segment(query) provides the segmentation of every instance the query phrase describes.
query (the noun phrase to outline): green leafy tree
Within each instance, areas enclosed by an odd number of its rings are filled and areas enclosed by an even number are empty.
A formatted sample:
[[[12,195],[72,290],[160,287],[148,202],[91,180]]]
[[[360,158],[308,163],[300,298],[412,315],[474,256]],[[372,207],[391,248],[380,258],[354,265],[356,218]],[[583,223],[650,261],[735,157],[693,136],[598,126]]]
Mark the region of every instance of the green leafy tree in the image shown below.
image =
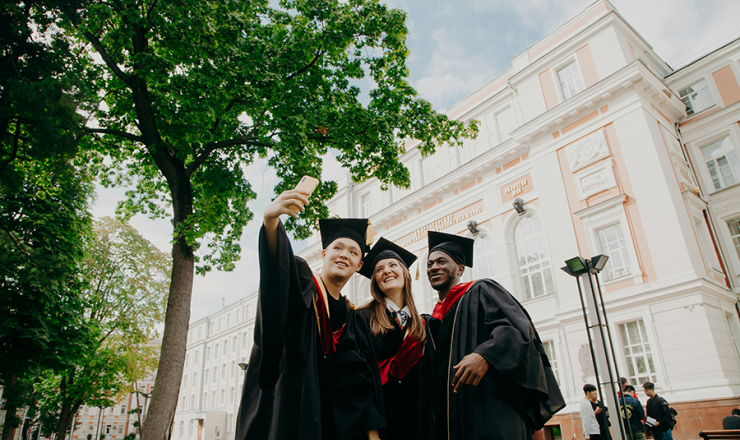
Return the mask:
[[[156,369],[159,347],[150,343],[157,335],[154,325],[163,322],[169,282],[171,259],[146,240],[132,226],[110,218],[104,218],[94,223],[94,234],[86,245],[85,258],[79,268],[86,287],[81,293],[85,305],[83,318],[88,327],[95,329],[95,341],[76,363],[63,370],[47,372],[37,391],[41,395],[39,412],[44,434],[54,433],[59,440],[64,439],[78,410],[82,405],[111,407],[125,394],[136,391],[133,385]]]
[[[52,161],[17,162],[14,170],[23,180],[16,179],[13,193],[4,188],[0,195],[0,383],[3,387],[4,408],[7,412],[2,438],[7,439],[18,424],[15,410],[27,404],[28,391],[33,383],[35,372],[46,369],[60,369],[72,364],[88,347],[91,331],[81,319],[78,311],[84,307],[79,295],[83,284],[80,279],[78,269],[83,257],[82,239],[89,231],[88,201],[92,193],[91,185],[71,164]]]
[[[36,372],[49,368],[62,368],[84,351],[89,332],[76,314],[81,305],[77,294],[81,286],[77,270],[82,257],[83,238],[89,233],[90,221],[87,211],[92,189],[89,177],[72,163],[80,143],[84,118],[77,112],[89,89],[82,80],[82,86],[73,85],[87,69],[84,63],[70,63],[74,56],[67,41],[54,31],[54,15],[42,2],[27,2],[3,2],[0,6],[0,385],[5,389],[3,406],[7,414],[1,437],[6,440],[20,423],[15,410],[33,404],[32,392]]]
[[[91,61],[84,76],[105,100],[93,114],[97,122],[86,127],[98,151],[112,157],[112,166],[96,163],[102,183],[135,186],[119,209],[126,216],[142,212],[153,217],[170,217],[173,224],[172,275],[161,354],[152,404],[142,430],[145,439],[163,439],[175,410],[184,361],[194,271],[205,273],[212,269],[231,270],[240,251],[238,242],[244,226],[253,216],[245,204],[255,196],[242,170],[257,157],[266,157],[281,179],[276,192],[294,186],[302,175],[320,176],[323,157],[330,147],[339,151],[338,159],[358,182],[375,176],[386,185],[409,186],[409,172],[399,161],[407,139],[421,140],[420,150],[426,155],[442,144],[455,144],[476,134],[478,126],[449,120],[418,97],[408,81],[405,14],[372,0],[284,0],[276,10],[267,1],[197,0],[162,2],[155,0],[87,1],[83,7],[63,6],[65,34],[89,57],[99,57],[106,69],[103,73]],[[286,223],[300,238],[306,238],[318,218],[329,214],[321,202],[336,193],[335,182],[323,182],[313,195],[313,202],[299,220]],[[371,84],[365,105],[358,85],[362,80]]]

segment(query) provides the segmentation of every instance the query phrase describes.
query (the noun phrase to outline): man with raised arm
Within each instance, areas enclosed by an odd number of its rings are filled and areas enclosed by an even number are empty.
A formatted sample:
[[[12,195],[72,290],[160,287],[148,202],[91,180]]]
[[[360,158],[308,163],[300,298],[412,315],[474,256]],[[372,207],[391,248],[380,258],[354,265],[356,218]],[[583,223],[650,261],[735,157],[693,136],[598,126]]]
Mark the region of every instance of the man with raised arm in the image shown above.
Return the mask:
[[[431,286],[439,293],[439,300],[428,322],[431,343],[427,343],[432,363],[432,386],[435,439],[456,440],[490,439],[511,440],[531,440],[533,431],[541,429],[553,414],[564,407],[565,403],[538,335],[526,311],[513,296],[495,281],[488,279],[460,283],[466,266],[472,268],[474,243],[472,239],[436,232],[428,232],[429,251],[427,273]]]
[[[294,255],[287,235],[279,217],[286,214],[296,217],[308,202],[307,193],[297,190],[282,192],[266,209],[259,239],[260,287],[255,328],[255,344],[250,356],[237,423],[236,440],[289,440],[293,439],[342,440],[377,437],[377,430],[385,428],[381,383],[368,328],[341,295],[342,288],[361,266],[367,243],[368,219],[320,219],[323,267],[320,274],[313,273],[306,261]]]

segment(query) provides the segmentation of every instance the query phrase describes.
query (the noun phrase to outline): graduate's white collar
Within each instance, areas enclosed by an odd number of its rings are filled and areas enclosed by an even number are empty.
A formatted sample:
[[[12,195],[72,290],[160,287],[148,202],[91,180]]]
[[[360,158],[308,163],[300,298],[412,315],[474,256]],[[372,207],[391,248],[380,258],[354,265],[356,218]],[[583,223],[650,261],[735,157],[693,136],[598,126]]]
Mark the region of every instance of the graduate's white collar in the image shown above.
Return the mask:
[[[410,318],[410,312],[407,304],[402,310],[393,300],[387,297],[386,296],[385,300],[387,308],[396,319],[396,323],[397,322],[401,328],[405,328],[406,324]]]

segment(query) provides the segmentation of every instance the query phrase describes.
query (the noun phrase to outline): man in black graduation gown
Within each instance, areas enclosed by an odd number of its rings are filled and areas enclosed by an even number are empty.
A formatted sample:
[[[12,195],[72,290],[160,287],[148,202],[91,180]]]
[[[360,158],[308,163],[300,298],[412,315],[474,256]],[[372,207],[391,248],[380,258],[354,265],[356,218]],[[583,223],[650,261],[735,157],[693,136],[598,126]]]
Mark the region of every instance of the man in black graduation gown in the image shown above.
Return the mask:
[[[308,202],[307,194],[297,190],[282,192],[266,209],[259,239],[260,285],[255,330],[255,344],[249,360],[237,422],[236,440],[336,439],[377,438],[377,430],[385,427],[381,383],[368,328],[340,294],[344,285],[361,266],[366,246],[367,219],[328,219],[320,221],[323,249],[323,266],[320,274],[313,273],[306,261],[294,255],[288,237],[278,216],[285,214],[293,216]]]
[[[483,279],[466,283],[459,283],[465,267],[472,267],[474,240],[462,237],[429,231],[429,256],[427,266],[427,274],[432,287],[439,292],[439,300],[428,323],[432,343],[427,343],[433,365],[432,372],[432,385],[435,438],[449,440],[491,439],[510,440],[530,440],[534,431],[542,428],[552,415],[564,407],[565,403],[538,335],[525,309],[498,283],[490,279]]]

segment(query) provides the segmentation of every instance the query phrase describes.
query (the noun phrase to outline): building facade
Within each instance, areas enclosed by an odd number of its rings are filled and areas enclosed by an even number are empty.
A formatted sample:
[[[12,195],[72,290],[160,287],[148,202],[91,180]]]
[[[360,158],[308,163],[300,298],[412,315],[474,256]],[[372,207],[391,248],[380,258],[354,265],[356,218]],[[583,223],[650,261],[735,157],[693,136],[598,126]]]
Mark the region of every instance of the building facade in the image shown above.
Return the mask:
[[[84,406],[80,408],[76,417],[75,425],[69,438],[85,440],[89,435],[91,439],[101,439],[103,435],[106,440],[115,439],[121,440],[127,438],[141,439],[138,427],[140,422],[144,420],[149,406],[149,398],[153,388],[156,372],[151,373],[145,378],[134,385],[138,392],[132,392],[125,395],[113,407],[92,407]],[[134,410],[141,408],[140,413]]]
[[[447,112],[452,119],[481,121],[479,137],[461,147],[440,147],[435,154],[424,158],[411,142],[401,160],[411,171],[411,188],[382,191],[377,179],[355,184],[347,177],[340,179],[338,194],[327,204],[334,216],[370,218],[377,233],[415,253],[420,259],[410,268],[417,307],[429,313],[437,299],[425,275],[426,231],[435,230],[475,238],[475,265],[465,274],[466,279],[495,278],[523,303],[537,327],[569,405],[540,434],[545,438],[582,437],[578,407],[584,383],[595,381],[576,281],[558,269],[569,257],[605,254],[611,258],[600,276],[620,373],[635,385],[654,381],[658,393],[680,412],[674,438],[697,438],[701,429],[721,429],[721,419],[740,404],[740,324],[737,308],[740,276],[740,40],[736,40],[677,70],[670,68],[608,1],[599,0],[549,35],[513,59],[511,68]],[[181,438],[233,438],[233,420],[243,379],[235,364],[247,361],[252,342],[255,294],[191,326],[182,396],[175,423]],[[368,281],[357,275],[344,290],[352,301],[361,305],[369,299]],[[316,235],[300,255],[314,267],[320,265],[320,244]]]
[[[254,342],[254,322],[257,298],[256,294],[252,294],[210,316],[191,323],[188,338],[186,358],[179,400],[173,426],[172,439],[225,440],[234,439],[235,420],[241,398],[244,379],[244,372],[242,368],[246,366]]]

